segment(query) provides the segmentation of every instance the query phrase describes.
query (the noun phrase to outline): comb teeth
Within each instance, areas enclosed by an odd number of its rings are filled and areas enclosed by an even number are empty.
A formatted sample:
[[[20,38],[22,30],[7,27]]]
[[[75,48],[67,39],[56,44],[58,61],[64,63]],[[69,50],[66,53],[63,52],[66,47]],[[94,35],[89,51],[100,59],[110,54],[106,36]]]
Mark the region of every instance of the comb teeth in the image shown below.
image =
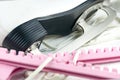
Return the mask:
[[[93,49],[89,49],[91,50],[88,50],[88,54],[94,54],[95,53]]]
[[[91,68],[94,70],[99,70],[103,72],[103,74],[107,72],[110,73],[111,76],[117,75],[118,73],[119,75],[118,76],[119,78],[120,76],[120,74],[117,72],[119,71],[117,69],[113,69],[111,70],[107,67],[101,67],[96,65]],[[112,74],[114,75],[111,75]],[[110,79],[110,78],[109,77],[109,79]]]
[[[78,61],[77,62],[81,61],[84,62],[95,64],[105,63],[108,62],[106,63],[111,62],[120,61],[120,48],[114,47],[113,48],[109,49],[111,48],[104,48],[103,50],[99,49],[95,49],[97,50],[95,51],[91,49],[87,51],[89,52],[87,52],[84,50],[81,51],[79,55]],[[54,60],[58,61],[59,62],[64,62],[62,61],[67,62],[73,59],[74,58],[75,52],[73,52],[71,56],[69,53],[60,54],[60,53],[56,55]],[[15,55],[17,54],[15,50],[11,50],[9,51],[5,48],[0,48],[0,52],[3,53],[9,54],[8,53]],[[18,56],[26,56],[27,58],[31,58],[36,57],[31,54],[29,53],[28,52],[27,57],[24,52],[20,51],[18,52]],[[45,56],[41,54],[41,55],[45,57]],[[40,56],[39,58],[41,58]]]
[[[82,76],[89,77],[94,79],[95,78],[100,79],[98,78],[107,79],[115,79],[120,78],[120,73],[119,75],[116,69],[114,69],[111,71],[106,67],[103,68],[99,66],[92,66],[91,64],[78,61],[77,60],[77,65],[74,65],[72,61],[74,56],[75,55],[72,55],[68,53],[63,53],[65,54],[60,55],[62,54],[57,54],[53,60],[42,70],[44,71],[48,71],[61,73],[69,75],[74,75],[79,77]],[[15,56],[16,52],[15,50],[10,50],[9,54],[8,55],[8,50],[4,48],[0,48],[0,62],[3,63],[11,65],[25,68],[30,69],[35,69],[41,64],[50,56],[52,55],[47,55],[41,54],[38,56],[39,55],[34,55],[30,53],[29,52],[26,56],[24,52],[19,51],[17,56],[16,54]],[[102,53],[98,54],[97,50],[96,50],[93,55],[93,51],[92,50],[88,50],[88,53],[90,54],[81,54],[78,56],[83,56],[79,58],[79,60],[81,59],[84,60],[82,59],[86,60],[85,59],[89,61],[88,59],[95,59],[93,58],[99,59],[100,57],[100,59],[105,56],[105,57],[108,57],[107,58],[112,56],[116,56],[116,54],[119,54],[120,51],[119,51],[114,48],[113,48],[109,50],[107,48],[102,51],[100,49],[100,52]],[[117,53],[115,53],[115,55],[112,53],[116,52],[117,51]],[[110,52],[109,55],[107,52]],[[107,56],[105,54],[108,54]],[[102,55],[104,56],[101,56]]]
[[[10,49],[9,54],[16,55],[16,50],[11,50]]]
[[[104,71],[108,71],[110,70],[106,67],[104,67],[103,69]]]
[[[32,59],[33,58],[33,54],[29,53],[28,52],[27,57]]]
[[[0,53],[9,53],[8,49],[6,48],[4,48],[0,47]]]
[[[77,66],[79,65],[84,66],[84,63],[83,62],[79,62],[78,61]]]
[[[96,49],[96,53],[101,53],[102,52],[101,49]]]
[[[108,48],[100,49],[96,49],[96,51],[92,50],[88,50],[87,54],[84,50],[84,53],[83,50],[80,54],[77,62],[79,62],[80,61],[89,63],[94,64],[99,64],[104,63],[115,62],[120,61],[120,49],[116,47],[112,47],[114,48]]]
[[[86,66],[91,67],[92,67],[92,64],[87,63]]]
[[[69,64],[63,63],[56,63],[49,66],[50,68],[50,69],[54,70],[54,69],[59,71],[63,71],[64,72],[65,70],[65,73],[68,72],[67,74],[71,75],[70,74],[77,76],[79,76],[80,78],[81,74],[85,76],[86,77],[100,79],[100,78],[107,79],[115,79],[120,78],[120,74],[119,74],[115,72],[109,72],[111,71],[107,68],[106,67],[102,69],[102,68],[98,66],[96,67],[92,66],[88,66],[88,64],[85,64],[81,62],[79,62],[76,67],[74,64],[70,63]],[[55,65],[56,64],[58,65]]]
[[[89,67],[92,67],[92,64],[80,62],[79,63],[78,61],[77,66]]]
[[[118,70],[116,69],[112,69],[112,72],[117,73],[118,73]]]
[[[40,56],[38,55],[33,55],[33,57],[32,55],[33,59],[40,59]]]
[[[66,52],[62,54],[60,53],[56,54],[56,55],[54,59],[55,60],[58,62],[67,62],[73,59],[73,56]]]
[[[101,69],[100,66],[95,66],[93,67],[92,68],[92,69],[96,69],[100,70]]]
[[[19,51],[18,54],[18,55],[23,57],[24,55],[25,57],[25,53],[23,51]]]
[[[116,47],[114,47],[110,50],[114,52],[116,52],[120,50]]]
[[[109,48],[104,48],[104,53],[109,53],[110,52]]]

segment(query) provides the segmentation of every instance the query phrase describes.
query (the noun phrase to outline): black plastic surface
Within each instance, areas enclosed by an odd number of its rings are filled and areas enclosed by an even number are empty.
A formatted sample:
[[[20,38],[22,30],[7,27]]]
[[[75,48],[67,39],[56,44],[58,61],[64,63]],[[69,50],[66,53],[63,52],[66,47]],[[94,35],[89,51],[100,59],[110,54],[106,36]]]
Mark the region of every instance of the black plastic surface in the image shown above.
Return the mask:
[[[8,48],[9,49],[14,49],[18,51],[20,50],[24,51],[29,47],[35,42],[42,39],[46,34],[47,36],[47,32],[43,27],[38,20],[34,19],[32,20],[31,20],[21,25],[16,28],[10,33],[9,34],[5,39],[3,42],[3,46]]]
[[[96,4],[105,1],[103,0],[87,0],[87,1],[72,9],[68,11],[61,13],[57,14],[44,17],[40,18],[37,18],[42,25],[43,27],[44,25],[44,28],[49,32],[47,33],[51,34],[66,35],[72,32],[72,29],[76,21],[85,10],[92,6]]]
[[[3,43],[3,47],[5,47],[11,49],[15,49],[19,51],[19,50],[24,51],[28,48],[35,42],[42,39],[44,36],[49,35],[63,35],[63,36],[68,34],[72,32],[72,29],[76,21],[83,12],[90,7],[94,5],[103,1],[105,0],[87,0],[87,1],[81,4],[73,9],[72,9],[68,11],[57,14],[52,15],[44,17],[36,18],[27,22],[22,24],[14,29],[14,30],[10,32],[4,40]]]

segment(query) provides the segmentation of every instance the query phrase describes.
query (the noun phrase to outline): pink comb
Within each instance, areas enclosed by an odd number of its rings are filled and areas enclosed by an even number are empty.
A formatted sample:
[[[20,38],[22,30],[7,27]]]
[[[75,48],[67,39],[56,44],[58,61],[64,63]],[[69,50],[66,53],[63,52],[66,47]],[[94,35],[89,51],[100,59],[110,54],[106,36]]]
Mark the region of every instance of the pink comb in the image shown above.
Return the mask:
[[[116,47],[112,47],[114,48],[108,48],[100,49],[92,50],[92,49],[87,51],[87,52],[83,50],[82,49],[80,53],[79,54],[79,58],[78,56],[77,62],[82,62],[94,64],[100,64],[107,63],[116,62],[120,61],[120,49]],[[74,52],[73,51],[72,55],[67,53],[62,54],[64,55],[58,54],[57,54],[55,58],[56,60],[56,61],[60,62],[65,61],[69,61],[73,59],[76,53]]]
[[[88,50],[87,52],[83,51],[80,52],[83,54],[79,54],[79,57],[77,61],[80,62],[78,61],[85,62],[93,64],[110,63],[108,62],[112,63],[110,62],[116,62],[120,61],[120,49],[116,47],[112,47],[114,48],[109,49],[111,48],[97,49],[95,51],[93,50]]]
[[[120,78],[120,74],[117,73],[116,70],[113,69],[113,70],[111,73],[108,68],[105,68],[101,69],[101,68],[97,66],[93,66],[90,64],[86,64],[81,62],[77,62],[77,65],[74,65],[70,56],[71,55],[66,54],[62,55],[61,56],[66,56],[68,55],[68,58],[66,59],[63,60],[65,61],[59,61],[62,59],[58,59],[61,57],[57,57],[58,55],[60,56],[60,54],[58,54],[55,59],[49,63],[43,70],[44,71],[50,72],[48,71],[54,72],[61,73],[69,75],[72,75],[80,77],[82,76],[87,77],[93,79],[116,79]],[[40,64],[44,62],[48,56],[41,54],[39,55],[41,56],[36,56],[29,53],[26,55],[24,55],[24,52],[19,52],[17,56],[15,50],[11,50],[10,53],[7,49],[3,48],[0,48],[0,63],[2,63],[16,66],[25,68],[30,69],[36,69]]]

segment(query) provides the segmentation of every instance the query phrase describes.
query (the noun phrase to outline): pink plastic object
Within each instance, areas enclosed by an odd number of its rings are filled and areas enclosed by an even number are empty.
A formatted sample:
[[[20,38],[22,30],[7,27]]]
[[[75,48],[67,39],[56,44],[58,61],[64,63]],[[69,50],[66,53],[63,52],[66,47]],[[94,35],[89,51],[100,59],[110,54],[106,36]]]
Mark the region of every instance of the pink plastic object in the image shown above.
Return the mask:
[[[16,74],[23,71],[24,69],[13,66],[8,65],[4,64],[0,64],[0,80],[11,80],[11,79],[14,75],[15,74]]]
[[[90,64],[85,64],[81,62],[77,62],[77,65],[74,65],[70,56],[72,55],[69,55],[65,53],[65,54],[60,56],[60,54],[56,55],[56,59],[55,57],[54,60],[49,63],[43,70],[44,71],[50,72],[48,71],[54,72],[61,73],[69,75],[72,75],[80,77],[82,76],[87,77],[91,79],[116,79],[120,78],[120,74],[118,74],[113,68],[113,70],[111,73],[108,68],[104,68],[102,71],[100,67],[93,66]],[[20,67],[26,68],[29,69],[36,69],[40,64],[44,62],[48,56],[42,54],[38,56],[33,55],[29,53],[26,55],[24,55],[24,52],[19,52],[17,56],[15,50],[11,50],[9,53],[6,49],[2,48],[0,48],[0,63],[2,63],[15,66]],[[58,59],[62,56],[67,56],[65,57],[67,58],[62,61],[60,60],[62,59]],[[60,57],[57,57],[58,56]]]
[[[94,64],[101,64],[105,63],[118,62],[120,61],[120,48],[118,47],[114,47],[112,48],[108,48],[100,49],[92,50],[92,49],[87,51],[83,50],[81,50],[81,53],[80,51],[79,56],[77,62],[82,62]],[[63,55],[59,54],[57,54],[55,58],[57,62],[60,62],[73,60],[74,57],[76,53],[74,52],[73,51],[72,55],[68,53],[64,53]]]
[[[110,62],[116,62],[120,61],[120,49],[117,47],[113,47],[115,48],[108,48],[102,49],[98,49],[94,51],[95,50],[88,50],[87,52],[83,51],[80,53],[83,53],[79,55],[78,62],[81,61],[81,62],[85,62],[93,64],[110,63],[108,62],[112,63]]]
[[[15,67],[3,64],[0,64],[0,80],[8,80],[8,79],[14,71],[14,69],[15,71],[17,67]]]
[[[14,75],[15,74],[16,74],[23,71],[24,70],[26,70],[18,67],[17,67],[4,64],[0,64],[0,80],[11,80],[11,79]],[[0,48],[0,54],[2,52],[3,53],[7,51],[8,51],[8,50],[4,48]],[[2,57],[2,56],[1,55],[1,57]]]

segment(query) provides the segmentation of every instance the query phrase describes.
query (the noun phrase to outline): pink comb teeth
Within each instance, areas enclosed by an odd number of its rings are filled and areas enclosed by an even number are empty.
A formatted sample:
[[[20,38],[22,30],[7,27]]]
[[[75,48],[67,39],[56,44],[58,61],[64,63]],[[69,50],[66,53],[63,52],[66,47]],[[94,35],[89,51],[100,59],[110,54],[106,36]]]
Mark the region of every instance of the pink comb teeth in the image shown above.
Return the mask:
[[[74,65],[72,61],[74,56],[75,55],[68,54],[66,53],[62,55],[61,54],[57,54],[55,58],[54,57],[53,61],[48,64],[43,70],[44,71],[48,71],[66,74],[68,75],[72,75],[80,77],[82,76],[87,77],[93,79],[116,79],[120,78],[120,73],[119,75],[117,71],[113,69],[111,73],[108,68],[101,69],[101,67],[97,66],[98,67],[94,66],[93,66],[90,64],[86,64],[82,62],[77,61],[77,65]],[[19,52],[18,55],[16,55],[14,50],[8,52],[6,49],[2,48],[0,48],[0,63],[9,64],[7,65],[12,65],[25,68],[30,69],[36,69],[40,64],[44,62],[44,61],[48,56],[41,54],[40,55],[40,56],[33,55],[28,53],[29,54],[25,55],[24,52]],[[83,54],[82,55],[82,56],[86,56],[86,59],[92,59],[90,56],[90,58]],[[80,58],[78,60],[82,59],[82,60],[84,59]],[[95,54],[97,53],[93,54],[93,55],[97,55]],[[100,58],[102,57],[98,57],[96,58]],[[116,50],[111,51],[113,52]],[[91,54],[86,54],[89,55]]]
[[[87,52],[89,54],[83,53],[85,54],[79,54],[79,56],[78,61],[85,62],[93,64],[99,64],[104,63],[115,62],[120,61],[120,52],[119,48],[115,47],[113,48],[109,49],[111,48],[105,48],[104,50],[98,49],[95,51],[91,50]]]

